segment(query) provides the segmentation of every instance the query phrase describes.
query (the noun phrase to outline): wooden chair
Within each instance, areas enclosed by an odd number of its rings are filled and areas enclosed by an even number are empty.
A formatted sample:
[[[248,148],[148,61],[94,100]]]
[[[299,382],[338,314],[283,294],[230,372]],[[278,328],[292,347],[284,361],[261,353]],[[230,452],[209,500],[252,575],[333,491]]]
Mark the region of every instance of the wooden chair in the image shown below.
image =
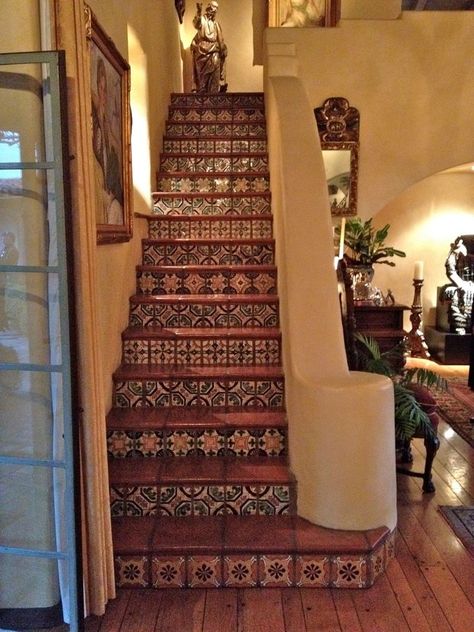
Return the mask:
[[[423,478],[423,484],[422,488],[424,493],[433,493],[435,489],[432,479],[432,464],[439,447],[439,440],[437,436],[437,430],[440,419],[437,412],[437,403],[430,391],[424,386],[414,384],[409,386],[422,408],[429,418],[434,432],[425,435],[423,430],[415,434],[413,438],[423,438],[426,452],[425,468],[423,472],[418,472],[397,465],[397,473]],[[345,260],[338,261],[337,273],[338,289],[346,352],[349,370],[359,370],[359,355],[355,338],[356,324],[354,313],[353,295],[351,281],[346,269]],[[413,456],[411,450],[411,441],[409,441],[397,448],[400,455],[399,462],[405,464],[413,463]]]
[[[432,481],[432,466],[434,458],[439,448],[440,443],[437,435],[437,431],[440,419],[437,410],[437,402],[429,390],[423,386],[414,384],[409,387],[424,411],[429,417],[434,433],[425,433],[424,429],[417,432],[413,438],[423,438],[426,451],[425,467],[423,472],[419,472],[403,467],[397,466],[397,473],[404,474],[410,476],[422,478],[423,482],[422,488],[424,493],[431,493],[435,492],[435,487]],[[400,457],[399,462],[408,464],[413,462],[413,457],[411,449],[411,440],[403,444],[400,449]]]

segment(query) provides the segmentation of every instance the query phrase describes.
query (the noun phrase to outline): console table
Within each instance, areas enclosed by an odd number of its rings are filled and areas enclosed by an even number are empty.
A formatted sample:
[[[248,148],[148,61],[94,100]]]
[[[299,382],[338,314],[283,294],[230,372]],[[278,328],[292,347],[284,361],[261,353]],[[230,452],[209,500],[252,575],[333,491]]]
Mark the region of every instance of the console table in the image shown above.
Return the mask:
[[[355,330],[362,334],[373,338],[377,341],[382,352],[389,350],[398,344],[407,335],[403,328],[403,316],[405,311],[410,311],[410,307],[399,304],[378,306],[374,305],[360,305],[354,304]]]

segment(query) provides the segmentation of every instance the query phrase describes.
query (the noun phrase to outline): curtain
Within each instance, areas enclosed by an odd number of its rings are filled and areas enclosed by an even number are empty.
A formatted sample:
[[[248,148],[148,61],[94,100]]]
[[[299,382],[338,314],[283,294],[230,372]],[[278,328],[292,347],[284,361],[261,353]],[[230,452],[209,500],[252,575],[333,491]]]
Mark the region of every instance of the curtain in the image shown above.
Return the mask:
[[[73,211],[74,275],[76,306],[80,416],[80,454],[82,503],[81,518],[85,614],[103,615],[107,601],[115,596],[106,445],[105,408],[99,340],[99,327],[96,296],[97,288],[96,233],[93,187],[91,132],[91,106],[89,86],[89,71],[83,0],[68,2],[53,0],[53,24],[57,48],[66,50],[66,65],[67,69],[70,152],[74,157],[70,164]]]

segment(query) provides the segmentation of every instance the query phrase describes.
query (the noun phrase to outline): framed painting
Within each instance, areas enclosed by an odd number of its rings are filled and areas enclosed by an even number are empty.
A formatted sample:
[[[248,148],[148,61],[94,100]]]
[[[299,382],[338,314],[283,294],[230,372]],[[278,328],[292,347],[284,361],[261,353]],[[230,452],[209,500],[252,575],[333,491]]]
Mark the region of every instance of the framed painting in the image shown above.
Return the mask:
[[[90,61],[90,77],[92,121],[92,135],[95,209],[97,229],[97,243],[101,244],[122,242],[130,240],[132,235],[131,182],[131,148],[130,85],[130,67],[117,50],[113,42],[100,25],[90,8],[86,6],[86,32],[89,43]]]
[[[268,5],[268,25],[271,27],[293,27],[336,26],[340,19],[341,7],[341,0],[269,0]]]

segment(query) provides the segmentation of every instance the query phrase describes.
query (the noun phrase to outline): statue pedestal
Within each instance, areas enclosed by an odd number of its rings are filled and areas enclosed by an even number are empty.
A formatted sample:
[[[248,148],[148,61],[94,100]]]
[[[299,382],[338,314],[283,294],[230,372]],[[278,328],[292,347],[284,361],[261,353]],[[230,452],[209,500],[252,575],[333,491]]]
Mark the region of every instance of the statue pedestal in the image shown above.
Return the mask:
[[[471,342],[472,334],[457,334],[444,331],[431,326],[425,326],[424,331],[425,339],[431,354],[435,360],[444,364],[450,364],[469,365],[470,346]]]

